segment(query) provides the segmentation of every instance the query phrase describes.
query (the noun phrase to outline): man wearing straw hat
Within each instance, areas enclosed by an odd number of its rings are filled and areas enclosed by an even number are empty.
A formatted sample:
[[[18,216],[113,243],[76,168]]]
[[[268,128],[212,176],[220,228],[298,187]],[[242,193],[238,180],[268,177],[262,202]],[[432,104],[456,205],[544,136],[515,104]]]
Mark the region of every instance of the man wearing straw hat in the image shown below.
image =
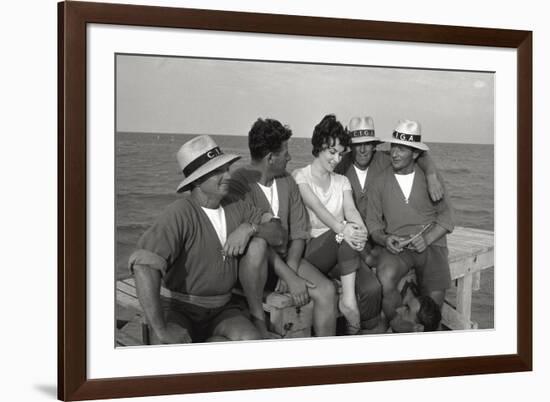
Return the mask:
[[[365,220],[367,205],[368,191],[374,180],[379,174],[391,165],[391,155],[386,151],[377,151],[377,146],[383,142],[375,134],[374,120],[371,116],[351,118],[347,129],[351,139],[351,152],[347,153],[335,169],[336,173],[347,176],[352,186],[353,194],[356,205],[361,215]],[[431,199],[436,202],[443,198],[443,188],[438,178],[436,167],[428,152],[424,152],[418,157],[417,164],[425,172],[426,182]]]
[[[386,169],[391,166],[391,158],[389,153],[385,151],[377,151],[376,146],[383,142],[375,134],[375,130],[373,118],[369,116],[351,118],[347,130],[351,138],[351,151],[344,156],[334,172],[347,176],[350,182],[355,203],[358,210],[363,220],[366,221],[369,190],[378,176]],[[382,294],[381,287],[372,270],[368,266],[358,271],[356,278],[356,291],[361,314],[362,327],[367,330],[376,328],[379,321]],[[427,153],[423,153],[417,160],[418,166],[425,172],[426,182],[431,198],[435,201],[441,200],[443,193],[443,189],[437,176],[435,165]],[[368,265],[375,265],[374,254],[369,255],[374,244],[370,243],[364,250]]]
[[[157,220],[142,236],[138,242],[136,251],[130,256],[129,265],[135,277],[137,293],[149,324],[153,330],[153,343],[183,343],[192,342],[260,339],[260,334],[255,325],[249,320],[246,308],[233,299],[231,291],[236,282],[239,258],[250,258],[259,265],[266,259],[266,244],[281,245],[284,236],[280,223],[271,220],[272,216],[241,201],[228,203],[225,198],[228,192],[229,167],[240,156],[224,154],[212,139],[207,135],[194,138],[184,144],[177,153],[177,159],[185,177],[177,188],[177,192],[191,192],[169,206]]]
[[[286,167],[291,158],[288,149],[288,142],[292,134],[291,130],[275,119],[258,119],[252,126],[248,134],[251,164],[238,169],[232,174],[230,192],[234,196],[273,214],[278,216],[287,234],[288,242],[281,247],[269,249],[268,264],[258,271],[256,264],[250,265],[250,260],[243,260],[239,268],[240,280],[248,302],[250,311],[259,324],[265,320],[262,304],[264,286],[291,295],[296,306],[301,306],[313,299],[313,327],[316,336],[329,336],[335,334],[336,320],[336,292],[333,283],[313,266],[302,259],[306,241],[309,237],[309,225],[308,216],[297,185],[292,176],[287,173]]]
[[[378,257],[377,274],[383,289],[382,309],[387,319],[392,320],[396,314],[396,308],[402,304],[402,299],[397,287],[398,282],[414,267],[421,295],[430,296],[440,308],[443,303],[446,289],[450,286],[450,273],[446,237],[454,228],[452,208],[446,196],[436,203],[430,198],[424,171],[418,167],[417,159],[429,149],[421,140],[421,126],[417,121],[405,120],[399,122],[390,139],[385,142],[390,143],[391,167],[384,170],[375,180],[369,191],[366,220],[368,228],[373,240],[383,247]]]

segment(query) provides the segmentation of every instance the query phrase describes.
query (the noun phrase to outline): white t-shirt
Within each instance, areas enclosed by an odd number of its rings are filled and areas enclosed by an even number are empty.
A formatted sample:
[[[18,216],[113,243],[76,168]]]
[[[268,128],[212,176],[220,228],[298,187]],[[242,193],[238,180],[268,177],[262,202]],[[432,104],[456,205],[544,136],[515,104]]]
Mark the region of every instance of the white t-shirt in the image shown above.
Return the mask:
[[[224,209],[221,206],[216,209],[212,209],[203,207],[201,207],[208,217],[212,224],[217,234],[219,239],[222,246],[224,246],[227,238],[227,233],[225,213]]]
[[[273,180],[272,185],[269,187],[263,185],[259,183],[258,184],[260,188],[264,193],[270,205],[273,212],[274,216],[278,216],[279,208],[279,201],[276,180]]]
[[[334,173],[330,173],[330,184],[328,190],[324,191],[314,183],[311,173],[311,164],[303,168],[293,171],[293,176],[297,184],[307,184],[325,207],[340,223],[344,220],[343,199],[344,191],[352,191],[348,177]],[[310,208],[306,207],[309,215],[311,226],[311,237],[317,237],[331,229],[323,223]]]
[[[368,166],[366,170],[362,170],[353,165],[361,187],[361,189],[364,189],[365,182],[368,170]]]
[[[405,202],[408,203],[413,184],[415,174],[414,170],[412,173],[403,175],[398,174],[394,174],[395,177],[399,184],[405,199]]]

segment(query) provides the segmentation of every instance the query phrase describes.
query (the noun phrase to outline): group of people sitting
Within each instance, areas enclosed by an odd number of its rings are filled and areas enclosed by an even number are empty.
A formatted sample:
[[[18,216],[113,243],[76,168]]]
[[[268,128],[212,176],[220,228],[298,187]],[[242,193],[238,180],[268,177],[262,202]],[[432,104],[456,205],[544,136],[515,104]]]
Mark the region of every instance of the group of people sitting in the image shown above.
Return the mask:
[[[453,213],[441,179],[421,137],[420,123],[408,120],[400,121],[389,139],[376,138],[372,117],[353,117],[346,128],[332,115],[327,115],[316,125],[311,139],[313,160],[309,165],[288,174],[290,128],[273,119],[258,119],[251,128],[248,137],[251,163],[230,171],[230,166],[241,156],[225,154],[210,136],[198,136],[185,143],[176,154],[184,179],[176,189],[184,195],[168,207],[142,236],[128,262],[135,279],[138,297],[152,331],[153,344],[262,339],[271,337],[262,303],[265,289],[289,294],[297,307],[313,302],[313,335],[330,336],[337,334],[337,319],[340,314],[345,318],[344,333],[348,335],[387,332],[433,331],[440,328],[442,303],[451,282],[446,237],[453,229]],[[381,142],[390,143],[390,151],[376,150]],[[235,296],[235,286],[241,287],[246,301]],[[412,269],[417,281],[402,282]]]

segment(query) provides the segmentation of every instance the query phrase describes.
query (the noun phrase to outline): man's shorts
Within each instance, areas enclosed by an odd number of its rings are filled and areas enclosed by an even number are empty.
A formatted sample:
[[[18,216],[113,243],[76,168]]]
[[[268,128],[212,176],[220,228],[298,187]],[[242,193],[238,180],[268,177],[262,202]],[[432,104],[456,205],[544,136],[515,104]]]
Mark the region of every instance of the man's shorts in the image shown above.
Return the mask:
[[[228,319],[238,316],[243,316],[248,319],[250,319],[246,304],[233,296],[231,300],[222,307],[214,308],[205,308],[197,305],[163,297],[161,299],[163,308],[167,322],[173,322],[187,329],[194,343],[195,342],[203,342],[211,336],[214,330],[219,324]]]
[[[379,264],[395,259],[399,261],[409,269],[414,268],[417,277],[417,281],[420,286],[420,290],[421,294],[428,294],[429,292],[449,289],[451,285],[450,269],[448,259],[448,249],[445,247],[435,246],[431,245],[424,252],[420,253],[405,248],[400,254],[393,254],[386,249],[382,249],[379,258]]]

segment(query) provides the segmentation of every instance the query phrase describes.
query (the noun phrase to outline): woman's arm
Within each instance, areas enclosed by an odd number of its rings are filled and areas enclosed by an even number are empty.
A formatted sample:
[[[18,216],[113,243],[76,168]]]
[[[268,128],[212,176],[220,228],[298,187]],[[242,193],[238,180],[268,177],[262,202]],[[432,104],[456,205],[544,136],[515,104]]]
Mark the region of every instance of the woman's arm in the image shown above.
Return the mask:
[[[367,230],[365,224],[362,219],[357,209],[353,198],[352,191],[346,190],[343,194],[343,203],[344,215],[347,222],[355,223],[361,227],[361,229]]]
[[[345,239],[354,249],[361,250],[368,239],[368,232],[366,226],[361,217],[354,203],[352,192],[351,190],[345,190],[343,194],[343,206],[345,218],[348,222],[354,229],[351,233],[351,237],[347,237],[345,232]]]

